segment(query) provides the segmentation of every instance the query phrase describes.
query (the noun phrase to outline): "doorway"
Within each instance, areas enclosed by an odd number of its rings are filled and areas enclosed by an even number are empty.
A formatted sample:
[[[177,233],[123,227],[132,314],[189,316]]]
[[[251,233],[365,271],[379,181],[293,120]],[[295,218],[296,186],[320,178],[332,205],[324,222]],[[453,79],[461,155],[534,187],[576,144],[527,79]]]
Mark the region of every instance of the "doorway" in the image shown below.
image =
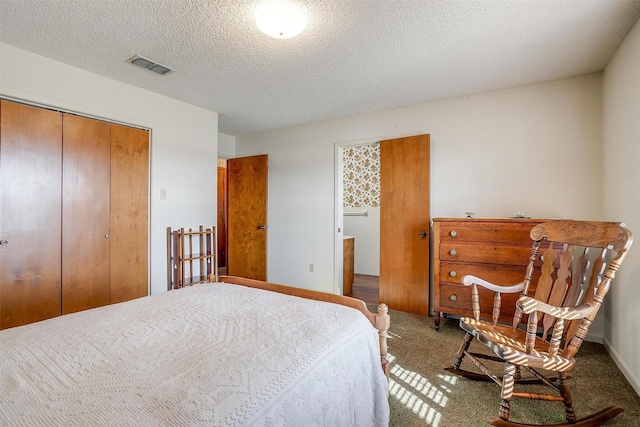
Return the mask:
[[[260,280],[267,280],[267,240],[268,156],[260,155],[227,159],[227,222],[228,226],[227,241],[227,274],[242,277]]]
[[[227,215],[227,200],[228,196],[227,177],[227,163],[226,159],[219,158],[217,162],[217,234],[217,249],[218,275],[227,275],[227,238],[228,232]]]
[[[430,136],[426,134],[386,140],[372,139],[335,144],[336,197],[335,272],[336,293],[343,293],[345,289],[343,274],[345,270],[344,261],[344,241],[349,232],[346,226],[345,214],[349,211],[345,208],[344,170],[345,150],[358,146],[369,146],[379,143],[380,151],[380,235],[376,247],[379,251],[379,300],[393,309],[421,315],[428,315],[429,299],[430,170]],[[353,214],[365,216],[365,212],[362,210]],[[354,245],[356,254],[358,250],[357,237]]]
[[[342,154],[343,225],[343,237],[344,241],[343,250],[343,294],[357,298],[371,304],[378,304],[380,265],[380,145],[378,141],[370,144],[343,147]]]

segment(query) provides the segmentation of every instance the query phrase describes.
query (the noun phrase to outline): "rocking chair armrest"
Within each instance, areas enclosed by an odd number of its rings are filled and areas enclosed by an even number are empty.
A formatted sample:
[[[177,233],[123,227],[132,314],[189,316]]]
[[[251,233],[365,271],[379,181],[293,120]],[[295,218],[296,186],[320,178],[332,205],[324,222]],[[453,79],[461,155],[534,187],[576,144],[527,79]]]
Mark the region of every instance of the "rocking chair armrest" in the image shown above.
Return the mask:
[[[475,284],[491,291],[499,293],[516,293],[521,292],[524,288],[524,284],[523,282],[510,286],[499,286],[485,280],[472,275],[466,275],[462,277],[461,282],[464,286],[470,286]]]
[[[525,296],[518,299],[516,306],[521,309],[524,313],[529,314],[535,311],[539,311],[550,315],[554,317],[566,320],[572,320],[584,318],[590,315],[593,311],[595,307],[590,303],[583,304],[575,307],[556,307],[530,297]]]

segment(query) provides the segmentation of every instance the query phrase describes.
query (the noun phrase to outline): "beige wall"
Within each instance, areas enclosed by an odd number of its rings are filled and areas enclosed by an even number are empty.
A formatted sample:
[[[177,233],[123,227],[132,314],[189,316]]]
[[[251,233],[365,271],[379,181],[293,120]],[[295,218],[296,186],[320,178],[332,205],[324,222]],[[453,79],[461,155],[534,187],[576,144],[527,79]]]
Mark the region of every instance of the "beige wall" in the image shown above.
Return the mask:
[[[605,70],[603,81],[603,104],[604,200],[606,219],[626,222],[627,226],[636,236],[636,241],[612,286],[610,297],[605,301],[606,307],[604,327],[605,344],[621,369],[636,391],[640,394],[640,76],[640,22],[634,27]]]
[[[331,292],[338,288],[334,284],[336,226],[334,144],[359,140],[369,141],[425,133],[431,134],[431,216],[463,216],[465,211],[475,211],[479,217],[509,217],[522,210],[536,217],[566,217],[578,219],[599,219],[603,217],[602,192],[602,121],[601,74],[584,76],[368,114],[309,124],[257,134],[236,136],[237,155],[267,153],[269,157],[269,280],[287,284]],[[601,336],[601,328],[595,327],[592,332]],[[309,272],[309,263],[315,264],[315,272]]]

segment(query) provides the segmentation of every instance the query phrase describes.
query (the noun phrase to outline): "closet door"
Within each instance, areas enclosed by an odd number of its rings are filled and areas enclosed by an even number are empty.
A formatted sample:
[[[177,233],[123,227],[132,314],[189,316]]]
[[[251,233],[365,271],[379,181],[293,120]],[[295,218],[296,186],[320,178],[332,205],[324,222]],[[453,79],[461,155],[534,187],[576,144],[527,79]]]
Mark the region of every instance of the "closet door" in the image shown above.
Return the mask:
[[[65,314],[109,304],[109,191],[110,169],[110,123],[67,114],[63,114],[63,163],[62,262],[62,313]]]
[[[148,131],[112,124],[111,147],[111,206],[110,303],[116,303],[148,295],[148,218],[149,166],[149,135]]]
[[[61,174],[62,152],[62,119],[60,113],[1,100],[0,105],[0,239],[3,243],[0,247],[0,329],[12,327],[53,317],[60,314],[61,300]]]

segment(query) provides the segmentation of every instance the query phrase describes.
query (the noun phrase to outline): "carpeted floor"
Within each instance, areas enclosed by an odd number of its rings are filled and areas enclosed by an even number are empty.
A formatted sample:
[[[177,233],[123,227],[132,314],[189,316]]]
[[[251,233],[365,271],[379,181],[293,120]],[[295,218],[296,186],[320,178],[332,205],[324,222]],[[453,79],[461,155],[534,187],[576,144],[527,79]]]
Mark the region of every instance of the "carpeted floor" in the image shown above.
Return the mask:
[[[391,426],[403,427],[424,426],[459,427],[488,426],[487,419],[498,414],[500,388],[493,383],[478,382],[453,376],[441,368],[452,362],[464,334],[455,319],[442,319],[440,332],[434,331],[433,317],[424,317],[391,310],[391,321],[389,351],[391,362],[390,388]],[[640,426],[640,399],[601,344],[585,342],[577,356],[577,363],[570,381],[576,415],[580,418],[600,410],[610,404],[618,404],[626,411],[605,425],[623,427]],[[511,406],[511,421],[537,424],[565,422],[563,404],[554,403],[515,399]],[[475,341],[470,349],[477,352],[484,351],[485,346]],[[474,368],[470,362],[463,362],[463,366],[470,369]]]

